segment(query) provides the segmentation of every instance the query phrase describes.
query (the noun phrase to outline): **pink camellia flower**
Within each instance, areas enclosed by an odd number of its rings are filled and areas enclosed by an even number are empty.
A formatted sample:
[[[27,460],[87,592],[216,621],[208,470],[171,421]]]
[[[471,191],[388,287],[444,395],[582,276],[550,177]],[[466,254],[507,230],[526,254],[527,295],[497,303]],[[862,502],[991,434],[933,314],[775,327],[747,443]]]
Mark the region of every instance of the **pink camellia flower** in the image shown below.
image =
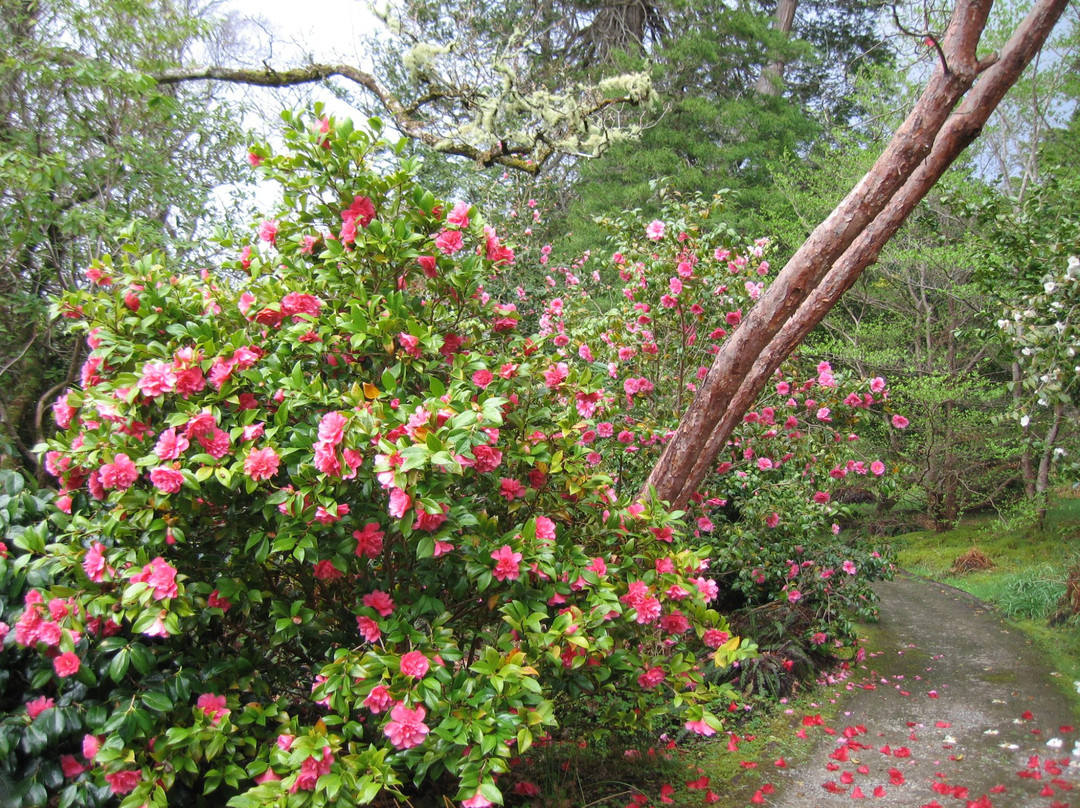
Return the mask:
[[[565,381],[568,376],[569,370],[566,363],[560,362],[551,366],[544,371],[545,384],[549,389],[553,390],[557,388]]]
[[[77,674],[82,665],[82,661],[78,654],[74,654],[70,651],[67,651],[53,660],[53,669],[60,678],[65,678]]]
[[[364,706],[368,708],[372,713],[377,714],[385,711],[393,705],[394,701],[390,695],[388,689],[382,685],[376,685],[370,692],[364,701]]]
[[[135,583],[140,582],[147,583],[153,588],[155,601],[178,597],[178,589],[175,579],[178,571],[160,556],[154,558],[150,563],[144,566],[142,571],[131,577],[131,582]]]
[[[176,428],[170,428],[161,433],[153,451],[162,460],[174,460],[179,458],[181,454],[189,448],[190,444],[188,438],[182,435],[177,435]]]
[[[870,381],[870,389],[872,393],[877,394],[883,392],[886,388],[886,381],[881,377],[876,377]]]
[[[318,317],[323,304],[321,300],[314,295],[302,293],[293,292],[286,295],[281,302],[281,310],[284,315],[294,317],[294,322],[299,320],[301,315],[308,315],[312,317]]]
[[[160,491],[171,494],[179,492],[184,482],[184,477],[181,471],[168,467],[165,466],[152,468],[149,474],[152,484]]]
[[[447,222],[460,228],[464,229],[469,227],[470,221],[468,215],[470,208],[470,204],[463,202],[458,202],[447,216]]]
[[[729,641],[730,637],[728,632],[717,629],[708,629],[703,635],[702,640],[707,647],[715,649],[719,648],[725,643]]]
[[[849,560],[845,560],[842,565],[842,569],[849,575],[855,575],[857,572],[857,565],[853,561]]]
[[[907,418],[898,414],[893,415],[891,420],[892,426],[898,429],[905,429],[910,424]]]
[[[264,220],[260,225],[258,229],[258,235],[261,240],[271,244],[275,244],[278,233],[279,225],[279,221],[270,219],[272,220]]]
[[[215,589],[209,594],[207,601],[208,608],[220,608],[223,612],[227,612],[232,606],[231,602],[226,598],[222,597],[219,590]]]
[[[477,471],[481,473],[488,473],[495,470],[501,463],[503,457],[502,452],[486,444],[473,447],[473,454],[475,459],[474,466]]]
[[[526,489],[519,481],[508,478],[501,478],[499,495],[510,501],[524,497],[526,493]]]
[[[424,654],[418,651],[410,651],[402,656],[400,662],[400,669],[402,674],[417,679],[421,678],[428,672],[430,663]]]
[[[395,747],[399,749],[407,749],[419,746],[423,742],[430,729],[422,722],[427,712],[422,704],[413,709],[408,708],[401,704],[397,704],[390,712],[391,721],[384,727],[384,733]]]
[[[115,570],[107,566],[104,555],[105,547],[101,542],[94,542],[88,550],[83,562],[83,567],[90,580],[96,583],[101,583],[106,572],[110,574],[115,574]]]
[[[685,727],[688,731],[705,736],[711,736],[716,734],[716,730],[711,727],[704,719],[696,721],[689,721],[685,723]]]
[[[432,279],[437,278],[437,262],[435,256],[428,256],[421,256],[417,259],[423,273],[427,278]]]
[[[353,537],[357,540],[356,555],[371,558],[376,558],[382,552],[383,546],[384,533],[375,522],[368,522],[362,529],[353,532]]]
[[[361,228],[366,228],[375,217],[375,209],[372,201],[369,197],[356,195],[350,207],[341,212],[341,217],[343,222],[352,221],[359,224]]]
[[[664,237],[666,230],[665,223],[659,220],[654,220],[646,227],[646,237],[651,240],[658,241]]]
[[[438,249],[445,254],[451,255],[463,249],[464,245],[462,235],[458,230],[444,230],[437,235],[435,239],[435,244]]]
[[[348,422],[347,416],[339,412],[333,411],[325,414],[320,420],[318,431],[318,437],[320,441],[324,441],[335,446],[342,442],[344,434],[344,429]]]
[[[774,512],[766,516],[765,522],[769,528],[775,528],[779,524],[780,518],[778,513]]]
[[[54,418],[58,427],[66,430],[69,426],[78,409],[68,404],[68,393],[66,392],[55,400],[52,406]]]
[[[444,503],[440,512],[433,514],[428,513],[421,505],[417,504],[415,509],[416,517],[415,525],[416,529],[428,532],[433,532],[439,529],[448,518],[449,507]]]
[[[105,464],[99,469],[100,481],[103,488],[107,490],[114,488],[118,490],[124,490],[130,487],[138,479],[139,473],[133,461],[124,453],[116,455],[112,463]]]
[[[307,757],[302,763],[300,772],[290,789],[290,793],[295,793],[299,790],[314,790],[320,777],[330,772],[334,759],[330,747],[324,747],[321,761],[311,756]]]
[[[473,373],[471,379],[474,384],[481,389],[485,389],[491,384],[494,379],[492,372],[486,369],[482,369]]]
[[[363,596],[362,601],[364,605],[374,609],[383,617],[387,617],[391,615],[395,607],[395,604],[388,594],[379,590],[376,590]]]
[[[321,560],[314,565],[314,576],[320,580],[334,580],[343,577],[344,573],[335,567],[331,560]]]
[[[74,779],[89,769],[87,766],[79,762],[74,755],[67,754],[61,756],[61,768],[65,777],[70,779]]]
[[[412,503],[411,497],[403,490],[399,488],[393,488],[390,493],[388,511],[390,515],[396,518],[403,518],[405,514],[409,509]]]
[[[196,707],[204,712],[210,720],[212,724],[216,726],[220,724],[222,718],[227,717],[231,712],[227,707],[227,701],[225,696],[208,693],[204,693],[199,696],[196,703]]]
[[[879,460],[871,462],[870,468],[871,472],[876,476],[882,476],[885,472],[886,468],[883,462]]]
[[[644,671],[637,679],[639,686],[643,689],[649,690],[653,689],[657,686],[664,680],[666,675],[663,669],[659,667],[652,667]]]
[[[144,365],[143,370],[137,385],[142,394],[148,398],[154,398],[174,390],[177,380],[175,372],[170,364],[162,362],[149,362]]]
[[[217,427],[213,427],[209,433],[199,435],[197,439],[201,447],[215,458],[219,458],[223,457],[230,451],[231,443],[229,433]]]
[[[790,589],[787,594],[787,598],[790,603],[794,604],[798,602],[802,597],[802,593],[797,589]]]
[[[376,621],[369,617],[365,616],[357,616],[356,620],[358,630],[365,640],[372,643],[378,642],[381,638],[381,631]]]
[[[81,745],[83,757],[88,761],[93,762],[102,744],[102,739],[96,736],[89,734],[85,734]]]
[[[37,697],[26,704],[28,714],[31,720],[36,719],[42,713],[47,710],[55,707],[55,703],[53,699],[42,696]]]
[[[493,804],[484,796],[480,790],[477,790],[472,796],[462,802],[462,808],[490,808]]]
[[[134,790],[142,780],[142,771],[122,770],[105,774],[105,778],[109,785],[111,792],[115,795],[122,795],[130,792]]]
[[[280,458],[272,446],[262,449],[252,449],[244,462],[244,471],[254,481],[270,480],[277,472],[280,464]]]
[[[543,516],[537,516],[535,522],[535,535],[538,541],[545,542],[550,542],[555,540],[556,536],[556,525],[550,518]]]
[[[520,574],[520,563],[523,557],[521,553],[514,552],[508,544],[490,554],[496,562],[492,575],[498,580],[516,580]]]

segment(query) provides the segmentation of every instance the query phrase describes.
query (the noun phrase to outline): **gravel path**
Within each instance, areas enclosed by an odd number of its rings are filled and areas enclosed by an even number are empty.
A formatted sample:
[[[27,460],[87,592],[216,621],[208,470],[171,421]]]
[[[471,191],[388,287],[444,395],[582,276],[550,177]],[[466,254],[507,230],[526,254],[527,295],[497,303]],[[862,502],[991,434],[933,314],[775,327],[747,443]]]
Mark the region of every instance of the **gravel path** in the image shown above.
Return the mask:
[[[1080,808],[1080,716],[1063,691],[1074,684],[1057,680],[1020,632],[1009,628],[982,603],[954,588],[902,575],[897,580],[879,585],[881,621],[870,629],[867,658],[835,690],[840,713],[828,724],[808,715],[799,722],[813,748],[798,763],[770,772],[772,788],[758,793],[751,802],[785,808],[834,808],[864,797],[873,805],[917,808]]]

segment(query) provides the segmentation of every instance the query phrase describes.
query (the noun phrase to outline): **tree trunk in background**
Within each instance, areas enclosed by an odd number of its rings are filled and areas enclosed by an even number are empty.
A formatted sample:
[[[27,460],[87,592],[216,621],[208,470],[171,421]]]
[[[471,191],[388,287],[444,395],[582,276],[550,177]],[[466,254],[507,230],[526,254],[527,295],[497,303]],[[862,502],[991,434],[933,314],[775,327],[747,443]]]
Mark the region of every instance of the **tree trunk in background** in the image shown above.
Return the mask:
[[[1053,457],[1053,451],[1058,437],[1064,414],[1064,404],[1060,401],[1055,404],[1052,425],[1046,437],[1039,464],[1035,487],[1036,497],[1036,523],[1039,530],[1044,530],[1046,526],[1047,506],[1047,493],[1049,489],[1050,473]]]
[[[756,92],[765,95],[779,95],[782,89],[783,73],[787,62],[778,59],[764,67],[755,85]],[[773,27],[786,36],[790,35],[799,0],[778,0]]]
[[[871,170],[794,254],[767,292],[717,354],[707,376],[640,493],[682,508],[700,485],[743,414],[750,408],[776,369],[860,275],[957,156],[976,138],[992,111],[1043,45],[1069,0],[1039,0],[1004,47],[1000,57],[980,63],[975,52],[991,6],[990,0],[959,0],[940,46],[938,67],[919,100]]]

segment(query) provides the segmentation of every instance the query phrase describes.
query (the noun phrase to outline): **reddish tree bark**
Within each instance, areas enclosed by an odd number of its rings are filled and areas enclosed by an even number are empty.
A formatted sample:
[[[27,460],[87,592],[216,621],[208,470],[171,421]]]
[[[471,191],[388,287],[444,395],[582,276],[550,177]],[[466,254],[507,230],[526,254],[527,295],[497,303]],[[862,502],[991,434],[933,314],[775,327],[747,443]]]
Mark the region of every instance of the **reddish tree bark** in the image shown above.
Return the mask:
[[[767,384],[773,372],[850,287],[957,156],[975,139],[991,113],[1044,43],[1069,0],[1039,0],[1000,53],[980,62],[975,52],[993,0],[959,0],[943,40],[934,43],[940,62],[914,108],[870,171],[805,242],[778,275],[775,282],[717,354],[707,376],[640,493],[644,497],[654,496],[681,509],[700,485],[737,424]]]

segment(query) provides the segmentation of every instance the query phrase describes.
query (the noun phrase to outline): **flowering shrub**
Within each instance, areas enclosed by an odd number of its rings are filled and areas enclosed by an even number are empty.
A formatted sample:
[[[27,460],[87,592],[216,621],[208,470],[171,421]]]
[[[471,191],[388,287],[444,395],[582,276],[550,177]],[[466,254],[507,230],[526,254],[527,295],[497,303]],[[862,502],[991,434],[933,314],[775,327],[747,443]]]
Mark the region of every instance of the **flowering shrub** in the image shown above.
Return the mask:
[[[30,583],[5,644],[27,670],[26,712],[16,720],[35,726],[35,698],[51,699],[65,719],[50,743],[64,759],[63,777],[41,780],[65,804],[91,805],[118,795],[124,806],[180,804],[210,792],[234,806],[363,804],[383,793],[438,789],[470,808],[503,801],[496,777],[556,723],[563,707],[592,693],[617,692],[635,707],[597,715],[597,727],[645,726],[667,714],[704,736],[722,727],[707,705],[732,698],[729,686],[705,682],[705,666],[726,667],[752,653],[710,604],[718,594],[705,541],[685,541],[680,515],[633,502],[596,463],[587,436],[643,390],[610,398],[605,373],[550,352],[560,341],[519,335],[516,307],[488,299],[482,281],[514,261],[514,253],[472,207],[442,203],[414,182],[415,167],[371,131],[324,119],[316,127],[288,116],[284,155],[253,149],[252,162],[284,188],[282,209],[258,226],[254,242],[222,241],[229,257],[218,270],[185,274],[157,255],[103,261],[86,271],[90,289],[68,295],[57,308],[89,342],[79,388],[66,391],[52,408],[59,432],[46,448],[46,464],[61,488],[50,528],[16,544]]]
[[[561,351],[563,362],[553,362],[551,374],[571,373],[576,366],[607,378],[611,393],[579,399],[578,409],[599,421],[580,438],[591,450],[586,459],[613,476],[618,491],[630,496],[640,488],[721,345],[740,324],[770,281],[767,238],[741,249],[721,220],[722,200],[670,196],[660,220],[646,221],[633,212],[608,220],[616,247],[609,263],[590,270],[588,260],[552,269],[547,278],[549,294],[533,303],[541,332]],[[888,563],[872,548],[838,539],[836,494],[864,493],[886,479],[884,462],[860,455],[857,431],[869,414],[888,408],[888,389],[884,379],[860,380],[832,367],[828,361],[808,362],[795,356],[777,371],[773,386],[746,415],[705,486],[696,494],[688,518],[694,543],[709,550],[711,575],[728,607],[774,604],[798,610],[805,643],[812,648],[854,640],[851,613],[871,614],[873,600],[868,584],[889,574]],[[894,413],[891,428],[902,431],[908,419]]]

